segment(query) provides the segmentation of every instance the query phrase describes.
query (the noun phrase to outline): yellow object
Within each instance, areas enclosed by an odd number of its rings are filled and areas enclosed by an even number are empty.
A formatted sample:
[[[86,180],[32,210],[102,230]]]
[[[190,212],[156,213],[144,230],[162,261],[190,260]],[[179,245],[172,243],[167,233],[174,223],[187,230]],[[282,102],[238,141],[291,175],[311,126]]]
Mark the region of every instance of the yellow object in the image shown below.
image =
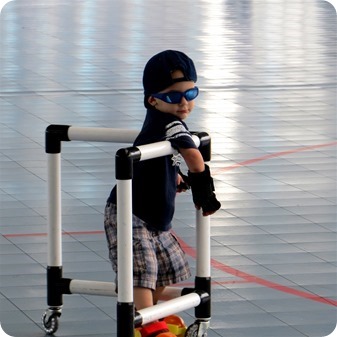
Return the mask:
[[[139,327],[138,329],[135,329],[134,333],[134,337],[142,337],[140,331]]]
[[[184,337],[187,330],[187,328],[182,318],[176,315],[170,315],[170,316],[163,318],[166,323],[170,332],[174,334],[178,337]],[[134,337],[142,337],[141,332],[141,328],[136,328],[134,332]]]
[[[175,315],[171,315],[164,318],[165,323],[166,322],[171,333],[173,333],[178,337],[184,337],[186,332],[187,328],[185,324],[183,319],[179,316]]]
[[[187,329],[185,326],[180,326],[172,324],[167,324],[170,332],[174,334],[178,337],[184,337],[185,335],[185,333]]]

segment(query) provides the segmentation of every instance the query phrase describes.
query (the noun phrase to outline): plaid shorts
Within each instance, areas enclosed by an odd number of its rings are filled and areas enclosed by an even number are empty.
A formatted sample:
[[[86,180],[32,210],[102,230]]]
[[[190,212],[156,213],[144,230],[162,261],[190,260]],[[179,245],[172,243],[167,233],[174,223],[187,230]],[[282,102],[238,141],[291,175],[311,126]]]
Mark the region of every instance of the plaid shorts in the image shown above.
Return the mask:
[[[166,286],[180,282],[190,277],[191,273],[184,253],[175,236],[169,231],[157,231],[149,230],[141,219],[133,215],[132,219],[133,223],[133,271],[134,287],[140,287],[149,288],[154,290],[158,287]],[[117,261],[117,222],[116,205],[107,203],[105,210],[104,222],[109,251],[109,256],[113,269],[117,275],[118,270]]]

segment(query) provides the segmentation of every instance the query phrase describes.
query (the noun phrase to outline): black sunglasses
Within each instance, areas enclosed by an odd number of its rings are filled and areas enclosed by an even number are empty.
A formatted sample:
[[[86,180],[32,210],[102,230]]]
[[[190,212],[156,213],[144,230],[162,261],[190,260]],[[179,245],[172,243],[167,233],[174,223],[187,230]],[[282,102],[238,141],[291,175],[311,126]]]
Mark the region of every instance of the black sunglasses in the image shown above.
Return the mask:
[[[195,86],[196,87],[186,90],[185,92],[173,91],[165,93],[160,93],[152,94],[151,96],[162,100],[167,103],[172,104],[176,104],[180,103],[183,97],[188,101],[191,101],[197,97],[199,93],[199,89]]]

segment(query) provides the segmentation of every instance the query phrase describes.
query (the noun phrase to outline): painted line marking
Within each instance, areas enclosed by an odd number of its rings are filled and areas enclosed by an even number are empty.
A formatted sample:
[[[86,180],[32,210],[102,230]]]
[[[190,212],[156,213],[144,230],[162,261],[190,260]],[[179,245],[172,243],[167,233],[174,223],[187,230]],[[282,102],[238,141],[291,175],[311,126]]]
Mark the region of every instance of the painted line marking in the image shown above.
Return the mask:
[[[253,283],[292,295],[314,301],[333,306],[337,306],[337,300],[335,300],[323,297],[307,292],[299,290],[273,282],[261,278],[241,271],[213,259],[211,259],[211,266],[216,269],[232,275],[242,279],[248,283]],[[302,147],[270,154],[263,156],[247,160],[221,169],[217,169],[213,171],[215,175],[219,173],[225,172],[239,167],[246,166],[262,161],[287,155],[311,150],[315,150],[320,148],[337,145],[337,141],[334,142]],[[2,237],[9,238],[21,237],[44,236],[48,235],[45,233],[24,233],[22,234],[19,233],[15,234],[6,234]],[[179,239],[180,243],[187,254],[196,259],[196,250],[190,246],[180,238]],[[85,235],[104,234],[104,231],[85,231],[81,232],[63,232],[62,235]]]
[[[243,280],[233,281],[229,281],[230,284],[237,283],[255,283],[265,287],[269,288],[299,297],[329,305],[333,306],[337,306],[337,301],[335,300],[323,297],[307,292],[299,290],[273,282],[269,281],[253,275],[246,273],[234,268],[224,264],[214,259],[211,259],[211,266],[216,269],[239,278]],[[181,239],[177,236],[180,243],[185,253],[194,258],[196,258],[196,250]],[[6,234],[2,236],[6,238],[24,237],[43,236],[47,236],[47,233],[24,233],[20,234],[19,233],[15,234]],[[81,232],[64,232],[61,234],[70,236],[83,235],[101,235],[105,233],[104,231],[85,231]],[[214,283],[221,284],[226,284],[226,282],[216,282]]]
[[[248,166],[252,164],[270,159],[271,159],[284,156],[289,154],[293,154],[306,151],[319,149],[320,148],[326,147],[333,146],[337,145],[337,141],[333,141],[335,142],[332,142],[303,147],[297,148],[290,150],[282,151],[265,155],[263,156],[254,158],[237,163],[223,168],[219,168],[212,170],[213,175],[219,174],[223,172],[229,171],[239,167]]]
[[[307,292],[299,290],[273,282],[269,281],[253,275],[246,273],[234,268],[224,264],[214,259],[211,259],[211,266],[216,269],[240,278],[244,280],[248,283],[255,283],[265,287],[269,288],[289,294],[299,297],[314,301],[333,306],[337,306],[337,300],[327,298]],[[180,238],[178,238],[181,245],[186,254],[190,255],[191,257],[196,258],[196,250],[190,246]]]

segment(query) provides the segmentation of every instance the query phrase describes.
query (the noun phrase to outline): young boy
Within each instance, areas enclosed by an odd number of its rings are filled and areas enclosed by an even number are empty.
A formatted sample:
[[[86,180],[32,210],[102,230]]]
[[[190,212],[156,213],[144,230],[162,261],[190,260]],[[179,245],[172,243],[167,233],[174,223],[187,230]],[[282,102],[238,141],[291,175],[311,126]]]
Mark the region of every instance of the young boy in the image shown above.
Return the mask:
[[[144,97],[144,104],[147,109],[147,114],[141,131],[134,143],[135,146],[167,140],[171,142],[172,147],[178,150],[179,154],[152,159],[135,163],[132,183],[133,205],[134,299],[135,307],[139,310],[156,304],[166,286],[183,281],[191,275],[185,255],[177,240],[170,231],[171,223],[174,213],[176,193],[186,189],[190,184],[192,191],[192,195],[196,208],[201,208],[204,216],[210,215],[217,211],[221,206],[214,194],[213,181],[210,175],[209,167],[205,163],[199,150],[195,145],[184,121],[190,114],[194,106],[194,100],[198,95],[198,89],[195,85],[197,74],[192,60],[182,52],[171,50],[166,50],[152,57],[145,66],[143,77]],[[108,198],[105,213],[105,226],[110,258],[114,270],[117,274],[116,185]],[[142,336],[175,337],[167,329],[165,322],[156,322],[143,327],[141,331]],[[179,173],[179,165],[183,157],[189,170],[187,182]]]

